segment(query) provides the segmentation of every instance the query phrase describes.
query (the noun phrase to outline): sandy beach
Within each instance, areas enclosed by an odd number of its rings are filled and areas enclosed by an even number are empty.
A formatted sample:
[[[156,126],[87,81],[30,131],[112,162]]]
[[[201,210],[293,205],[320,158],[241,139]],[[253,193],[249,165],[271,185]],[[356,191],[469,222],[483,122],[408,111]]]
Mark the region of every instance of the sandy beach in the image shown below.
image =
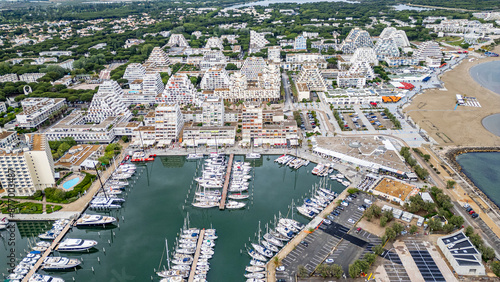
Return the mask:
[[[500,113],[500,95],[493,92],[481,86],[472,79],[469,74],[469,69],[478,64],[493,61],[499,61],[500,57],[492,58],[476,59],[472,62],[468,61],[473,56],[471,56],[452,70],[445,73],[441,78],[444,83],[446,90],[434,89],[428,90],[414,98],[410,105],[403,110],[407,114],[437,142],[442,146],[500,146],[500,137],[496,136],[485,129],[481,122],[483,118],[492,114]],[[461,94],[470,97],[475,97],[481,105],[481,107],[460,106],[455,109],[456,101],[456,94]],[[498,53],[500,51],[500,47],[497,46],[494,51]]]

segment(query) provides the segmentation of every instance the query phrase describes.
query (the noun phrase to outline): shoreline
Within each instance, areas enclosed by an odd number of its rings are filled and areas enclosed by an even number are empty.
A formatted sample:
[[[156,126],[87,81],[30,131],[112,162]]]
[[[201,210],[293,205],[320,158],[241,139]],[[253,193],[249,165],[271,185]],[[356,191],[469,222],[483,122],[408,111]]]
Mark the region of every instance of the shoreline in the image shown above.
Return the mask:
[[[497,89],[492,89],[491,85],[486,86],[475,78],[478,78],[472,74],[473,69],[479,69],[480,66],[484,67],[484,65],[489,64],[498,64],[500,61],[496,60],[491,60],[493,61],[489,61],[474,65],[475,66],[470,67],[468,71],[469,75],[476,83],[489,90],[496,94],[500,95],[500,92],[496,92],[499,90]]]
[[[497,213],[500,213],[500,206],[491,200],[482,189],[477,186],[468,176],[463,170],[462,166],[457,162],[456,158],[460,155],[468,153],[486,153],[491,152],[500,153],[500,147],[464,147],[462,148],[452,148],[448,150],[444,153],[444,156],[452,167],[467,183],[471,188],[472,186],[474,192],[492,207],[495,208]]]

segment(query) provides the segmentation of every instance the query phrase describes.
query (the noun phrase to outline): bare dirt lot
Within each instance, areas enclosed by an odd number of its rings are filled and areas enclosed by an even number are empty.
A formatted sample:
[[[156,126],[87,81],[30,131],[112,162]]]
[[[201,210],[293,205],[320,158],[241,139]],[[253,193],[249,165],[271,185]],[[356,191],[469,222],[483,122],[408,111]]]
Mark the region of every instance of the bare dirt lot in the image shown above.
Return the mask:
[[[481,86],[472,79],[469,74],[469,69],[478,64],[496,60],[500,60],[500,58],[493,58],[475,59],[471,62],[469,57],[453,70],[446,72],[441,78],[444,83],[445,91],[437,89],[428,90],[414,98],[410,105],[403,110],[437,142],[443,146],[500,146],[500,137],[496,136],[488,131],[483,127],[481,122],[484,117],[500,112],[500,95],[493,92]],[[460,106],[455,111],[456,99],[456,94],[460,94],[475,97],[483,107],[470,107]],[[497,46],[496,51],[500,50]]]

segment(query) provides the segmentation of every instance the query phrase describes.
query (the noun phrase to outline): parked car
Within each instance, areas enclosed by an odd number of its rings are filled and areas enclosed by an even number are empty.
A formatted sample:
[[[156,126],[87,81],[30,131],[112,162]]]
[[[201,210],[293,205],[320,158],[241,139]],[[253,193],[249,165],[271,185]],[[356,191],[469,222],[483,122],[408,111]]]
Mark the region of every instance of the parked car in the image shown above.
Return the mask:
[[[276,271],[284,271],[285,270],[285,266],[282,265],[278,267],[277,266]]]
[[[350,218],[349,217],[348,222],[353,224],[356,222],[352,219]]]
[[[477,218],[479,215],[477,213],[473,213],[472,216],[472,218]]]
[[[334,259],[329,258],[325,260],[325,263],[330,264],[334,262]]]
[[[472,210],[468,212],[470,213],[469,214],[473,215],[472,214],[476,212]]]
[[[359,233],[362,229],[360,226],[358,229],[357,227],[356,233]]]
[[[357,195],[355,194],[351,194],[350,197],[355,198],[357,198]]]
[[[347,207],[349,204],[350,203],[344,201],[341,203],[342,205]]]
[[[308,243],[305,241],[301,241],[300,244],[305,245],[303,246],[308,247]]]
[[[358,210],[363,211],[365,211],[365,207],[364,209],[361,205],[360,207],[359,205]]]
[[[324,219],[323,222],[328,225],[330,225],[332,222],[329,220],[328,219]]]
[[[468,203],[464,204],[463,208],[464,207],[466,209],[470,207],[470,206]]]
[[[473,210],[472,207],[468,207],[466,210],[467,212],[471,212],[469,211]]]

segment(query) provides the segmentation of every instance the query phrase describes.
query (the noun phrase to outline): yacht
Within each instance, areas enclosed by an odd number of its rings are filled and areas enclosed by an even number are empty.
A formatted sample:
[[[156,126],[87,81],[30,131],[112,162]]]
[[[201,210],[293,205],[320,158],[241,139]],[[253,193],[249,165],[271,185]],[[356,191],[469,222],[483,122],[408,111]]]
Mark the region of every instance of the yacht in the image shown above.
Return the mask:
[[[183,277],[179,276],[171,276],[173,277],[164,278],[159,281],[161,282],[183,282],[185,281]]]
[[[42,265],[42,269],[47,270],[58,270],[69,269],[74,268],[81,264],[81,261],[77,259],[62,257],[49,257],[45,258]]]
[[[181,265],[191,265],[193,261],[193,258],[191,257],[187,257],[180,259],[176,259],[172,260],[173,265],[174,264]]]
[[[263,261],[267,261],[268,259],[264,256],[254,250],[249,250],[248,253],[252,258],[258,260]]]
[[[261,158],[261,154],[252,152],[253,153],[247,153],[245,157],[248,159],[257,159]]]
[[[189,273],[189,271],[185,270],[165,270],[161,271],[156,273],[156,274],[161,277],[165,278],[177,276],[180,276],[184,278],[188,277]]]
[[[249,195],[247,194],[235,193],[237,194],[232,194],[228,196],[228,198],[236,200],[241,200],[249,198]]]
[[[239,202],[235,201],[228,201],[226,205],[226,208],[229,209],[238,209],[242,208],[246,206],[246,203]]]
[[[248,273],[244,275],[247,278],[254,278],[261,279],[265,277],[265,272],[251,272],[253,273]]]
[[[43,240],[53,240],[59,235],[61,231],[59,230],[52,229],[44,233],[38,235],[39,238]]]
[[[85,251],[90,249],[97,245],[97,242],[93,240],[72,239],[65,239],[63,242],[59,243],[57,250],[61,252],[76,252]]]
[[[261,241],[261,243],[265,248],[277,253],[279,251],[278,247],[277,247],[271,243],[265,240]]]
[[[245,269],[245,271],[250,272],[260,272],[265,270],[264,267],[254,266],[246,266]]]
[[[306,217],[311,219],[312,218],[317,214],[315,213],[309,209],[310,208],[303,206],[299,206],[301,207],[297,207],[298,212]]]
[[[34,273],[30,278],[28,281],[29,282],[63,282],[65,281],[61,278],[54,277],[46,275],[38,274],[39,273]]]
[[[267,233],[263,236],[264,238],[264,239],[276,246],[279,247],[283,247],[283,243],[279,240],[273,236],[269,233]]]
[[[116,222],[116,218],[108,216],[96,215],[86,214],[84,214],[77,220],[76,225],[79,226],[94,226],[112,224]]]
[[[254,266],[263,267],[267,264],[265,262],[253,259],[250,261],[250,265]]]
[[[195,207],[202,208],[211,208],[216,207],[220,204],[218,202],[210,201],[202,201],[200,202],[196,202],[191,204]]]
[[[188,157],[187,155],[186,160],[191,160],[202,159],[204,157],[203,154],[199,153],[190,153],[192,154],[188,154]]]
[[[270,258],[272,257],[274,253],[271,251],[260,245],[253,243],[252,242],[252,246],[258,253],[267,257]]]
[[[42,252],[46,250],[50,247],[51,243],[44,241],[39,241],[41,242],[37,242],[35,246],[33,247],[32,248],[33,251],[37,251]]]

